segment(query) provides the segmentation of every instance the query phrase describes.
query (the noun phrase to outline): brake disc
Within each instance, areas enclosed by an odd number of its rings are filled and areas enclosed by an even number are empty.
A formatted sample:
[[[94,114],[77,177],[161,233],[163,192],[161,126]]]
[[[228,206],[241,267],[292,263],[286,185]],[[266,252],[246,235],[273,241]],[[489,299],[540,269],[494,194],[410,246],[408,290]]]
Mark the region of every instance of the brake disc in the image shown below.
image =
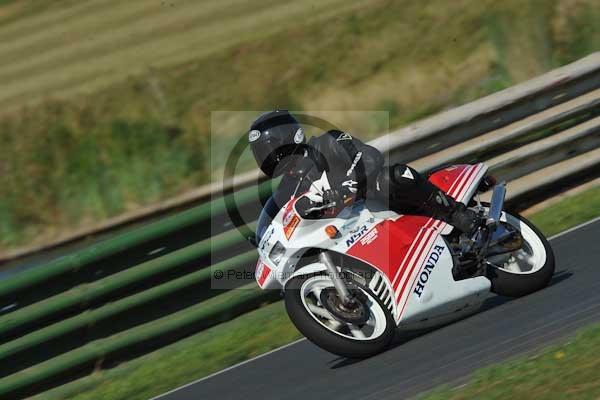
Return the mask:
[[[353,296],[353,302],[350,304],[343,304],[335,288],[327,288],[322,290],[320,297],[321,304],[337,319],[343,322],[359,325],[366,323],[370,316],[369,308],[366,303],[367,301],[367,297],[361,290],[351,289],[350,291]]]

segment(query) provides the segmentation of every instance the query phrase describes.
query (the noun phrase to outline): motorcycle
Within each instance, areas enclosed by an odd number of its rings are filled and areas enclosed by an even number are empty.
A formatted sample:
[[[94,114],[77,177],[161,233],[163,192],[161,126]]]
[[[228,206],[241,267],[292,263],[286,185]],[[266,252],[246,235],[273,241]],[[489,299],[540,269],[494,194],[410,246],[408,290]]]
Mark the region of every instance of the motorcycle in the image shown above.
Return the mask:
[[[336,204],[321,204],[320,194],[330,187],[325,174],[300,193],[299,189],[280,209],[271,198],[266,203],[258,220],[256,241],[259,255],[255,273],[258,284],[262,289],[282,289],[287,313],[297,329],[316,345],[332,353],[351,358],[364,358],[382,351],[388,347],[397,331],[411,331],[430,328],[454,321],[478,311],[490,293],[514,297],[523,296],[546,287],[553,275],[555,264],[553,252],[548,241],[532,223],[518,214],[503,211],[506,186],[487,174],[487,167],[481,163],[472,165],[454,165],[432,172],[427,179],[453,198],[479,213],[485,222],[469,237],[443,221],[423,216],[398,214],[370,201],[358,201],[335,215],[327,214]],[[490,204],[480,201],[480,194],[493,189]]]

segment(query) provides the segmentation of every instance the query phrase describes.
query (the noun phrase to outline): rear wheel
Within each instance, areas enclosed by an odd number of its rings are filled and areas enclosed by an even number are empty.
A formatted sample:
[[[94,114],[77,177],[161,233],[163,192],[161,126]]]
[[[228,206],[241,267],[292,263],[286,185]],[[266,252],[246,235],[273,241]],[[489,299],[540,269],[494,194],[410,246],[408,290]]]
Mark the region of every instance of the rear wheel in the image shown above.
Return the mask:
[[[364,358],[383,351],[394,337],[395,325],[392,315],[374,294],[367,288],[356,285],[349,286],[350,291],[355,295],[356,305],[346,307],[342,304],[331,280],[326,274],[312,274],[293,278],[286,284],[284,295],[286,308],[291,320],[301,333],[318,346],[332,353],[351,358]]]
[[[539,230],[529,221],[518,214],[513,215],[504,212],[501,219],[502,223],[506,223],[519,231],[523,239],[523,245],[519,250],[509,253],[489,257],[487,274],[492,283],[492,291],[498,294],[513,297],[524,296],[546,287],[552,278],[555,268],[555,261],[553,252],[549,242]]]

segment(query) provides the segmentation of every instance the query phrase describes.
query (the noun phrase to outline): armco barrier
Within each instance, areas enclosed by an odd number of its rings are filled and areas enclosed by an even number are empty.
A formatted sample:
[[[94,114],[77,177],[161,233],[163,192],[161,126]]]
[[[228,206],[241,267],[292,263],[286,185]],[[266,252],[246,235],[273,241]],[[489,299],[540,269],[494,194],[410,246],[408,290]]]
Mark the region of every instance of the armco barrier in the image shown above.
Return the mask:
[[[390,158],[401,161],[412,161],[446,149],[451,146],[462,143],[470,139],[499,128],[589,92],[600,87],[600,52],[596,52],[580,60],[566,66],[556,69],[538,77],[469,103],[415,123],[374,140],[372,144],[379,149],[388,151]]]
[[[597,83],[600,76],[592,76],[598,73],[599,53],[594,53],[578,61],[543,75],[481,99],[425,119],[393,132],[370,143],[382,151],[393,150],[403,151],[408,157],[400,156],[396,159],[407,161],[417,159],[419,155],[413,151],[425,151],[430,154],[448,146],[447,142],[439,140],[440,135],[454,143],[460,143],[466,139],[460,135],[475,136],[524,117],[534,112],[547,108],[553,104],[557,104],[586,92]],[[72,241],[111,230],[124,225],[151,219],[157,216],[208,201],[217,193],[234,188],[239,189],[256,183],[261,175],[258,171],[250,171],[237,177],[206,185],[156,205],[152,205],[110,221],[70,235],[59,240],[58,244]],[[20,249],[10,255],[0,256],[0,264],[17,256],[23,256],[54,245],[50,244],[41,248],[35,247]]]
[[[224,213],[228,203],[221,198],[183,212],[119,235],[90,247],[60,258],[43,267],[30,269],[2,282],[0,286],[0,298],[6,303],[10,302],[6,300],[13,294],[44,282],[54,277],[82,269],[94,262],[115,254],[142,243],[166,236],[193,224],[205,223],[210,227],[211,215]],[[257,193],[257,188],[248,188],[235,193],[235,203],[239,205],[256,199]],[[266,182],[258,187],[258,194],[271,194],[271,182]]]
[[[189,328],[192,324],[195,330],[200,330],[231,319],[259,306],[279,299],[279,294],[271,292],[263,292],[253,285],[244,289],[226,293],[208,301],[148,324],[136,327],[107,338],[99,340],[18,373],[9,376],[0,380],[0,398],[18,398],[28,396],[38,391],[38,385],[75,368],[93,367],[98,360],[102,360],[117,352],[139,352],[140,347],[147,345],[151,348],[156,347],[155,341],[162,343],[169,343],[189,334]]]
[[[128,286],[172,269],[176,268],[185,263],[191,262],[214,251],[227,248],[233,244],[240,241],[237,231],[233,230],[224,233],[215,238],[198,243],[149,261],[93,283],[79,286],[71,290],[0,317],[0,339],[13,336],[17,333],[21,334],[35,327],[44,326],[49,317],[61,314],[66,314],[70,311],[78,309],[100,298],[111,294]]]
[[[370,143],[389,155],[391,161],[407,161],[416,159],[417,155],[425,156],[425,160],[415,160],[414,166],[421,171],[444,163],[466,157],[462,148],[472,148],[470,142],[463,143],[495,129],[500,129],[522,118],[542,113],[547,109],[591,92],[600,87],[600,53],[595,53],[583,59],[529,81],[457,108],[426,119],[374,140]],[[145,242],[167,236],[192,224],[209,220],[225,212],[227,202],[220,199],[123,234],[57,260],[44,267],[26,271],[0,285],[0,306],[6,306],[15,301],[14,294],[60,275],[83,269],[88,265]],[[256,189],[248,188],[236,193],[235,204],[242,207],[256,197]],[[502,142],[515,133],[506,129],[493,136]],[[597,107],[597,103],[586,101],[574,108],[580,113],[582,107],[587,109]],[[272,187],[270,181],[259,185],[259,193],[267,195]],[[548,115],[537,115],[541,125],[555,117],[552,112]],[[489,147],[494,141],[489,142],[487,137],[484,143],[475,144],[476,148]],[[431,159],[437,152],[449,156]],[[444,148],[454,143],[462,143],[449,150]],[[534,125],[526,130],[540,129]]]
[[[510,207],[514,207],[519,204],[519,208],[529,207],[536,203],[540,199],[547,199],[549,193],[556,193],[556,187],[572,187],[574,182],[588,181],[600,176],[600,147],[596,149],[573,158],[568,159],[536,171],[526,176],[510,182],[510,192],[507,192],[507,202]]]
[[[487,164],[493,169],[494,173],[509,181],[529,174],[545,167],[590,151],[600,147],[600,116],[575,126],[557,134],[516,149],[502,154],[488,161]],[[597,110],[600,114],[600,105]]]
[[[534,192],[546,196],[559,190],[565,181],[575,182],[600,174],[600,152],[598,134],[600,90],[600,52],[577,62],[515,87],[417,123],[371,142],[389,155],[390,162],[407,161],[417,154],[423,157],[411,163],[423,172],[446,162],[486,161],[494,173],[512,178],[508,188],[508,200],[513,202],[530,201]],[[0,318],[0,337],[10,338],[19,333],[32,332],[25,336],[0,345],[0,361],[9,363],[25,353],[41,349],[56,338],[64,337],[94,321],[102,321],[136,307],[141,309],[160,296],[177,302],[177,294],[189,286],[184,280],[198,282],[208,279],[209,265],[200,260],[212,251],[235,257],[230,263],[252,258],[252,252],[239,255],[244,238],[233,229],[204,241],[183,247],[113,274],[13,311]],[[41,390],[46,387],[42,383],[52,377],[68,380],[68,372],[106,358],[132,356],[148,350],[139,350],[163,333],[166,341],[172,341],[210,325],[205,321],[223,321],[259,305],[266,295],[275,300],[276,295],[243,290],[221,294],[166,317],[139,326],[122,329],[118,334],[95,341],[0,380],[0,398],[4,394],[20,396]],[[196,207],[184,217],[176,215],[113,239],[97,247],[85,250],[73,258],[59,260],[51,264],[46,271],[28,271],[8,282],[6,288],[0,287],[0,298],[12,298],[53,277],[75,273],[94,267],[109,257],[144,242],[171,236],[196,223],[210,223],[205,210],[212,208],[211,222],[222,218],[228,203],[221,200],[220,204]],[[195,266],[183,275],[153,282],[154,287],[139,289],[137,285],[190,262]],[[236,206],[245,207],[255,202],[257,188],[247,188],[236,194]],[[257,189],[263,195],[268,195],[271,185],[265,182]],[[6,368],[7,373],[18,371],[29,363]],[[117,300],[111,304],[101,305],[106,299]],[[92,305],[99,308],[78,314]],[[217,299],[227,299],[228,308]],[[416,146],[419,152],[408,154]],[[58,317],[67,319],[57,322]]]
[[[99,308],[86,311],[75,316],[31,333],[7,343],[0,345],[0,376],[5,376],[30,365],[15,365],[13,358],[38,346],[87,327],[92,327],[102,321],[116,316],[134,308],[138,308],[162,298],[172,295],[185,288],[202,283],[205,290],[210,289],[211,273],[215,270],[236,270],[243,271],[247,265],[252,265],[256,262],[257,256],[255,251],[249,251],[215,265],[211,268],[203,269],[167,282],[144,291],[107,304]],[[207,322],[206,327],[212,326]],[[202,304],[209,304],[208,301]]]
[[[428,170],[437,166],[458,161],[466,161],[488,150],[496,148],[504,148],[512,142],[516,142],[529,135],[555,127],[577,117],[581,118],[595,112],[600,114],[600,90],[594,90],[582,96],[539,112],[530,114],[526,117],[480,135],[476,135],[456,145],[448,147],[417,160],[410,164],[420,171]],[[600,87],[600,80],[596,86]]]
[[[600,86],[600,53],[597,52],[568,65],[486,97],[422,120],[374,140],[370,143],[382,151],[389,153],[391,158],[400,161],[411,161],[423,156],[440,151],[452,144],[460,143],[464,141],[570,99]],[[223,182],[210,184],[160,204],[146,207],[144,213],[135,212],[128,216],[117,218],[114,227],[143,220],[149,220],[159,215],[201,202],[206,202],[225,189],[246,187],[257,182],[260,172],[250,171],[234,179],[227,179]],[[111,225],[103,224],[69,237],[68,241],[84,238],[89,235],[102,233],[111,229]],[[36,248],[18,250],[15,254],[25,255],[36,250]],[[0,258],[0,263],[7,262],[7,258]]]

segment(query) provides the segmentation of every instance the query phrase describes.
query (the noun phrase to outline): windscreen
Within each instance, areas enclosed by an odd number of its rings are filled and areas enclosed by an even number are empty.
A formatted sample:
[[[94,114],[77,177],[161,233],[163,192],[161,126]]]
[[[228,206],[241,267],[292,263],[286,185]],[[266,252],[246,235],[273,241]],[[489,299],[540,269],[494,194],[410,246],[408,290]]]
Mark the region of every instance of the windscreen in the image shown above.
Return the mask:
[[[272,196],[271,195],[266,202],[259,216],[256,231],[256,235],[257,243],[260,243],[265,232],[267,228],[270,224],[281,208],[277,205]]]

